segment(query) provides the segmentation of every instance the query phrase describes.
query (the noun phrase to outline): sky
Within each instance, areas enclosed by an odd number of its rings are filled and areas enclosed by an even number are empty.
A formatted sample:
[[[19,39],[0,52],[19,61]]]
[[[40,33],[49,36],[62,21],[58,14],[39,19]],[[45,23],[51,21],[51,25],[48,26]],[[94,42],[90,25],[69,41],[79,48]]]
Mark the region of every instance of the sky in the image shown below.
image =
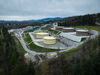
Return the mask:
[[[25,20],[36,19],[34,20],[45,18],[63,17],[75,16],[79,15],[92,14],[96,13],[100,13],[100,0],[0,0],[0,20]]]

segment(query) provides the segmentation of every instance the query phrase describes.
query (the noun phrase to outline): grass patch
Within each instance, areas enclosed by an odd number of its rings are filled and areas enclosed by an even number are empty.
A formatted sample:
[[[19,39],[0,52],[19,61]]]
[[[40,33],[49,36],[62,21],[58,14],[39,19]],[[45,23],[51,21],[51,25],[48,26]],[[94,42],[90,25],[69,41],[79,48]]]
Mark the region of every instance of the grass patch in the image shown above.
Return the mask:
[[[27,52],[23,49],[23,48],[21,44],[18,39],[14,36],[13,35],[13,39],[15,40],[16,47],[18,47],[18,48],[21,52],[23,55]]]
[[[43,27],[42,26],[41,30],[47,30],[51,28]]]
[[[56,34],[60,32],[55,30],[49,29],[48,31],[54,34]]]
[[[24,35],[27,37],[25,38],[23,33],[22,36],[23,38],[24,36],[24,40],[26,43],[30,43],[32,41],[31,38],[28,33]]]
[[[81,38],[81,42],[87,39],[85,38]]]
[[[38,52],[49,52],[58,51],[55,49],[51,49],[40,47],[36,45],[32,42],[31,44],[27,45],[30,50]]]
[[[44,28],[41,28],[41,30],[47,30],[52,33],[55,34],[59,35],[61,32],[54,30],[51,29],[46,27],[42,27]]]
[[[85,28],[89,29],[96,30],[100,32],[100,28],[99,27],[95,27],[85,26],[75,26],[76,28],[80,28],[84,29]]]
[[[27,33],[25,33],[26,38],[28,36],[30,35]]]
[[[10,35],[14,35],[14,33],[12,32],[10,32]]]

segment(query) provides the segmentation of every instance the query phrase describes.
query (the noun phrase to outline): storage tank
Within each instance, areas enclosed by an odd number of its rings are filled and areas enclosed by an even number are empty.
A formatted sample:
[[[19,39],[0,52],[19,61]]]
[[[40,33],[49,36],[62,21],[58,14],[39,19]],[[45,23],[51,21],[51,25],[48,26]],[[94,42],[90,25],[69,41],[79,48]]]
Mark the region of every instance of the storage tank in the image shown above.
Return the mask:
[[[46,36],[49,36],[49,33],[46,33],[42,32],[40,33],[36,33],[36,37],[38,38],[42,38],[41,39]]]
[[[56,30],[63,31],[61,30],[65,27],[63,26],[58,26],[57,25]]]
[[[76,35],[87,36],[88,34],[88,30],[76,30]]]
[[[34,33],[36,35],[38,33],[44,32],[41,30],[35,30]]]
[[[28,58],[29,54],[30,53],[25,53],[24,56],[26,58]]]
[[[66,32],[74,32],[76,30],[73,28],[63,28],[63,30],[61,31]]]
[[[55,44],[56,42],[56,38],[51,36],[47,36],[43,38],[43,43],[46,44]]]

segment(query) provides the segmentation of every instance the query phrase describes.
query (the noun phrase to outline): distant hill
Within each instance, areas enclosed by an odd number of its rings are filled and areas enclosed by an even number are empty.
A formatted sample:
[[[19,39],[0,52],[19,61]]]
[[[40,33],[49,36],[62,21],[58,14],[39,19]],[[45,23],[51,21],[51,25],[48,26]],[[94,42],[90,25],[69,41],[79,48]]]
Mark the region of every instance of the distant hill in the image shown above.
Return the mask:
[[[56,17],[54,18],[47,18],[35,20],[34,19],[30,20],[22,20],[25,21],[43,21],[44,22],[57,20],[64,19],[60,17]]]
[[[56,18],[49,18],[39,19],[42,21],[46,22],[47,21],[51,21],[63,19],[64,18],[58,17],[54,17]]]

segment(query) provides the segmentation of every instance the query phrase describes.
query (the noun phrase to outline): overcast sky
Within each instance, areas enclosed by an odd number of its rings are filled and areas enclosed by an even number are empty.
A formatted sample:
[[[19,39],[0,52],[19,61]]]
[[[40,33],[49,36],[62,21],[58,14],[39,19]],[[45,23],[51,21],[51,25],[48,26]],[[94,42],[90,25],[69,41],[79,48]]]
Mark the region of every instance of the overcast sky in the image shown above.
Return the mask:
[[[22,20],[37,19],[52,17],[66,17],[79,15],[90,14],[96,13],[100,13],[100,0],[0,0],[0,20]]]

